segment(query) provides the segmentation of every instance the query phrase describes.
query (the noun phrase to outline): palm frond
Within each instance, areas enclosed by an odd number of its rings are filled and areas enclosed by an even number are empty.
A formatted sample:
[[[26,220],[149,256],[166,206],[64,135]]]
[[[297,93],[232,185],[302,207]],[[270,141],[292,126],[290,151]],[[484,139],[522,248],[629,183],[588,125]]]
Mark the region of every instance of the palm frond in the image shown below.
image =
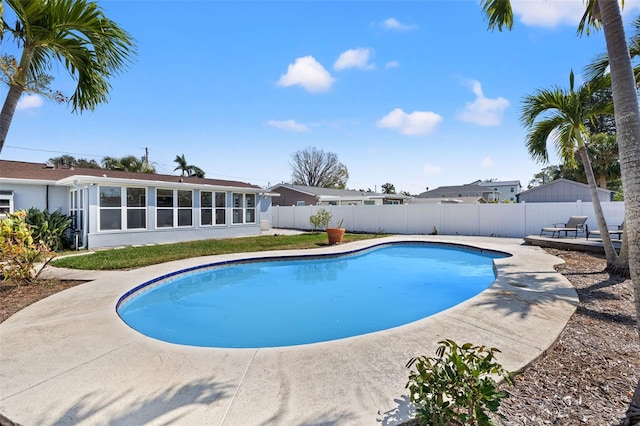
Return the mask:
[[[599,30],[602,26],[600,13],[599,6],[597,0],[586,0],[586,9],[584,13],[578,26],[577,33],[580,36],[586,32],[588,36],[590,33],[591,29]]]
[[[557,127],[561,125],[564,121],[564,117],[558,113],[546,119],[541,120],[529,126],[530,130],[526,138],[526,146],[529,154],[533,160],[544,163],[548,162],[549,156],[547,146],[549,139]]]
[[[500,32],[505,27],[510,30],[513,26],[513,13],[510,1],[502,0],[481,0],[480,3],[486,19],[488,22],[488,28],[492,30],[498,29]]]

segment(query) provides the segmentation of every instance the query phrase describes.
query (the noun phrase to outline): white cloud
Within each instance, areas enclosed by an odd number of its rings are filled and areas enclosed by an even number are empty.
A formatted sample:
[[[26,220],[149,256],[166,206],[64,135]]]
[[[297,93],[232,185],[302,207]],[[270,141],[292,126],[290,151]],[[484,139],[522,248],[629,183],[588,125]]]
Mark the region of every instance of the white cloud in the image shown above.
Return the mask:
[[[577,25],[580,21],[585,11],[585,2],[582,0],[566,0],[544,1],[518,0],[511,0],[514,15],[519,16],[522,23],[531,26],[554,27],[561,25]],[[637,0],[626,0],[624,8],[622,10],[625,16],[636,12],[640,7],[640,2]]]
[[[293,64],[289,64],[287,73],[281,76],[277,84],[283,87],[287,87],[297,85],[302,87],[309,92],[313,93],[317,93],[329,91],[332,85],[335,80],[325,68],[311,56],[304,56],[306,57],[297,58]]]
[[[414,29],[417,27],[414,25],[404,24],[400,22],[395,18],[391,17],[391,18],[386,19],[380,23],[380,26],[386,30],[395,31],[409,31]]]
[[[494,161],[492,157],[488,156],[484,157],[481,163],[481,166],[484,168],[492,168],[494,164]]]
[[[424,175],[430,176],[434,176],[439,174],[442,173],[442,168],[438,166],[430,164],[425,164],[423,167],[423,171]]]
[[[514,15],[519,16],[522,23],[531,26],[554,27],[561,25],[577,25],[585,11],[585,5],[583,0],[567,0],[545,1],[517,0],[511,0]]]
[[[334,64],[334,70],[342,70],[352,68],[356,68],[370,70],[375,68],[374,64],[369,63],[369,59],[373,52],[371,49],[363,48],[359,48],[355,49],[351,49],[341,53],[339,57]]]
[[[469,122],[483,126],[496,126],[501,124],[502,117],[504,112],[510,105],[509,101],[502,97],[492,99],[484,97],[480,81],[471,80],[467,82],[476,96],[475,101],[467,103],[462,113],[459,114],[457,118],[462,121]]]
[[[310,130],[308,126],[304,124],[298,123],[294,120],[270,120],[266,123],[270,126],[284,130],[295,132],[309,132]]]
[[[35,95],[28,95],[21,98],[18,103],[16,107],[17,110],[23,110],[41,107],[44,103],[42,97]]]
[[[396,68],[400,66],[400,64],[398,61],[392,60],[394,61],[390,61],[384,64],[386,69]]]
[[[441,115],[428,111],[415,111],[409,114],[405,113],[402,109],[396,108],[377,122],[377,127],[393,129],[404,135],[424,135],[432,133],[443,119]]]

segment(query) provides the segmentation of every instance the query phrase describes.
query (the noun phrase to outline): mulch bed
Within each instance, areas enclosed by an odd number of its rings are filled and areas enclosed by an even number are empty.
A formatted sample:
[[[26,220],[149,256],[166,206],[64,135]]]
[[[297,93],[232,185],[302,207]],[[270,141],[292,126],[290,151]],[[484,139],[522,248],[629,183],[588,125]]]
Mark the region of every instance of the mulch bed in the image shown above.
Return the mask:
[[[12,315],[24,308],[46,297],[61,291],[79,285],[87,281],[56,280],[38,280],[31,284],[27,285],[19,285],[13,282],[7,281],[0,281],[0,323],[4,321]]]
[[[602,272],[606,264],[604,258],[597,254],[547,249],[550,253],[563,259],[565,263],[557,267],[558,271],[567,277],[578,292],[580,302],[577,310],[570,320],[554,346],[517,376],[515,386],[505,388],[512,394],[510,398],[503,400],[499,412],[506,417],[500,421],[500,425],[618,425],[623,417],[635,388],[640,378],[640,343],[635,320],[632,281],[613,278]],[[40,281],[24,287],[4,282],[0,283],[0,323],[21,309],[41,299],[64,289],[79,285],[83,281]],[[418,424],[414,421],[407,424]]]
[[[636,323],[632,281],[613,277],[603,272],[606,262],[603,256],[578,252],[547,249],[550,253],[563,259],[565,263],[556,267],[573,285],[579,296],[579,306],[554,346],[517,377],[515,386],[506,388],[513,396],[503,401],[499,411],[507,418],[501,424],[512,425],[618,425],[623,418],[640,377],[640,342]]]

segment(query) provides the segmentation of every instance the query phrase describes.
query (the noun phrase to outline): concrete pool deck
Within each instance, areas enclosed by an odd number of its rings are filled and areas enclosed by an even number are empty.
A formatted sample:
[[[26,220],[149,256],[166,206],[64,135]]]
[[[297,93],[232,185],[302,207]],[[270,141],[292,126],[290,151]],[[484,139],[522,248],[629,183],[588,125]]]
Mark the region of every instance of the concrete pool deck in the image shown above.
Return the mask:
[[[0,413],[18,424],[136,424],[237,425],[397,425],[412,418],[405,386],[409,372],[404,366],[412,356],[434,356],[438,341],[448,339],[499,348],[498,361],[509,370],[520,370],[553,344],[578,305],[578,296],[569,282],[552,267],[562,261],[537,247],[523,245],[523,239],[444,236],[395,236],[301,251],[282,251],[202,257],[166,263],[129,271],[75,271],[51,269],[51,274],[62,274],[65,278],[94,280],[49,297],[21,311],[0,324]],[[436,315],[397,328],[329,342],[280,348],[230,349],[191,347],[165,343],[143,336],[122,322],[114,310],[120,296],[139,284],[174,271],[222,260],[290,255],[335,253],[396,241],[446,242],[511,253],[510,257],[495,260],[497,279],[491,287],[477,296]]]

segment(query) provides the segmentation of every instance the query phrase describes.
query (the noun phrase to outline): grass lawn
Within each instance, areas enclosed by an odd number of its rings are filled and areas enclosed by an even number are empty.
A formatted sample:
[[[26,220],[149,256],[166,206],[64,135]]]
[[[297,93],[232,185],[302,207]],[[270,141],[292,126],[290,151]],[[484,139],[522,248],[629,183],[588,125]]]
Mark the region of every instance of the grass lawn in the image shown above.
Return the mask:
[[[176,260],[194,257],[233,253],[294,249],[305,249],[326,246],[328,242],[326,232],[292,235],[269,235],[237,238],[204,240],[192,242],[100,250],[89,254],[66,257],[52,261],[53,266],[66,268],[90,270],[117,270],[135,268]],[[375,238],[381,236],[380,234],[344,234],[344,242]]]

